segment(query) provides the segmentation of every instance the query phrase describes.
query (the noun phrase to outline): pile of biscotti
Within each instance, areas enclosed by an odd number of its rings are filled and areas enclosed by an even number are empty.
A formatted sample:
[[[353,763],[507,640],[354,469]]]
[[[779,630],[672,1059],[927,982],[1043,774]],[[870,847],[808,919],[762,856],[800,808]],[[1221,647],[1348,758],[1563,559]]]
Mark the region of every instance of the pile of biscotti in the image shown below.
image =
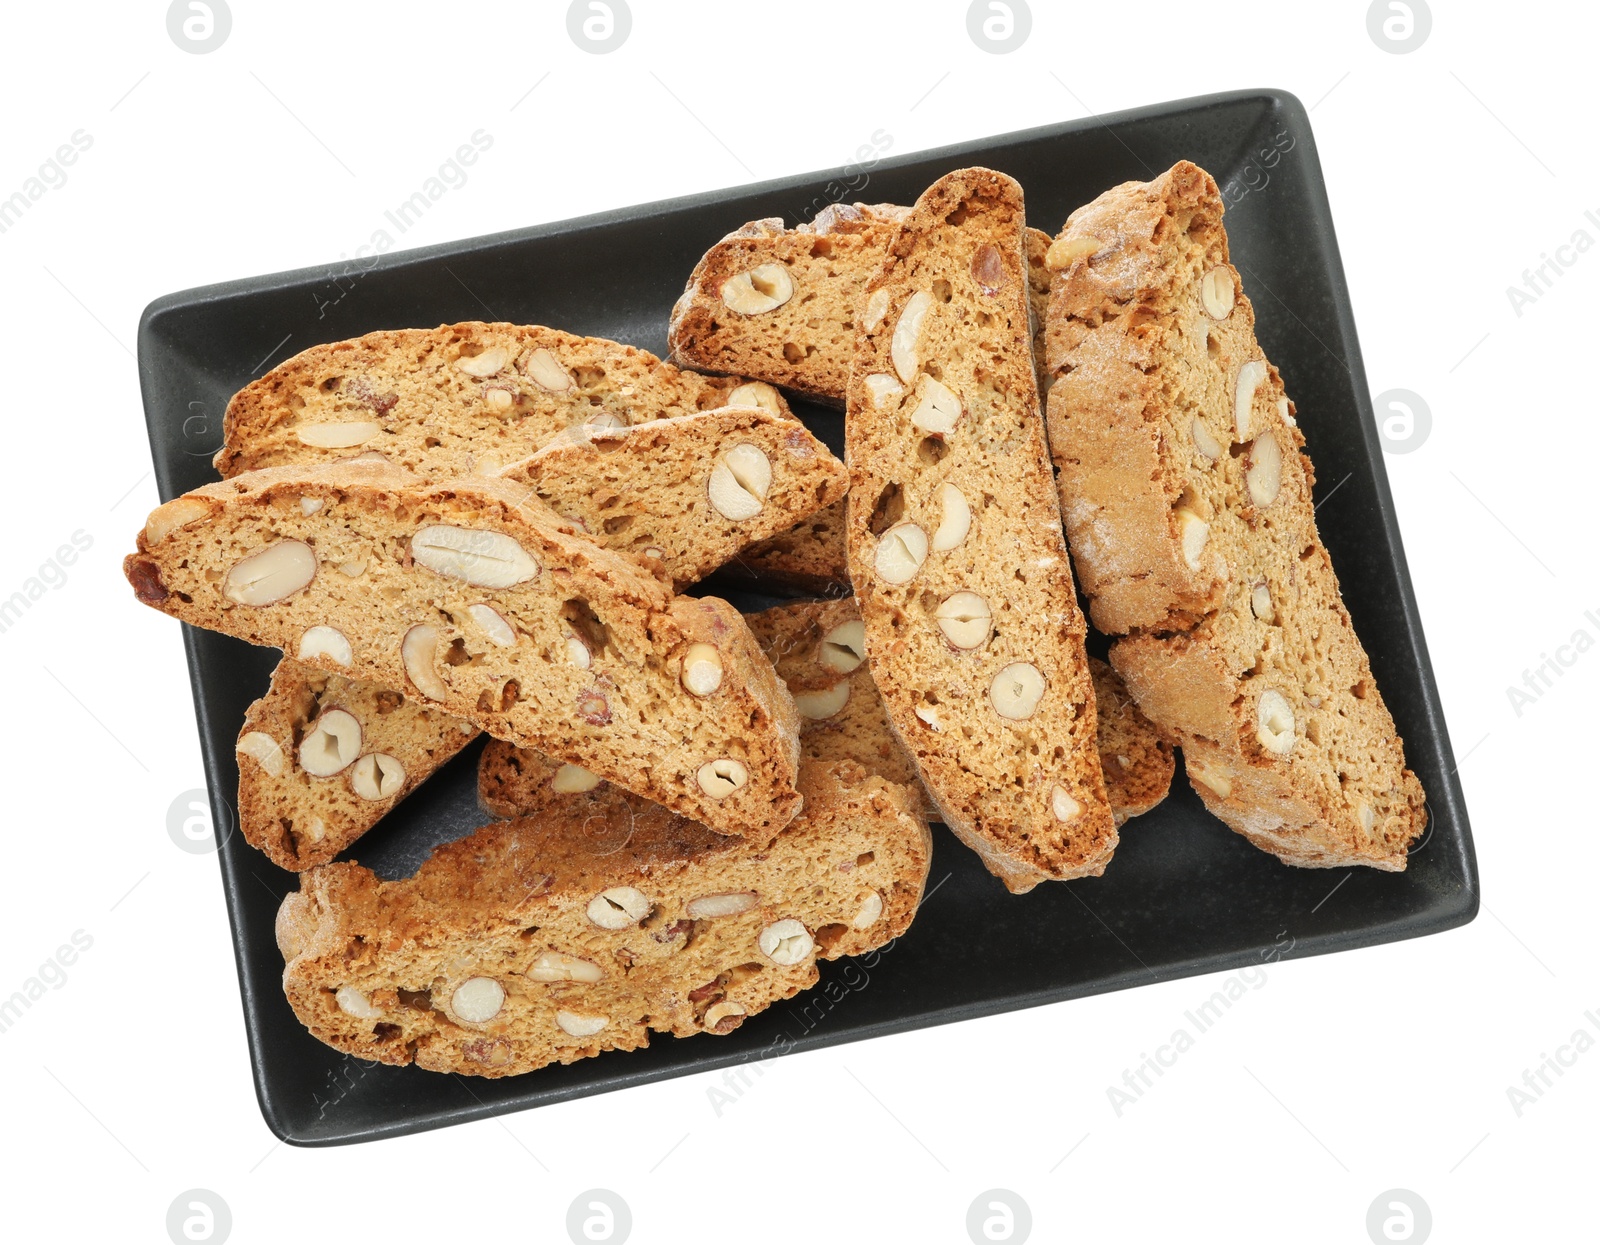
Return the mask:
[[[310,349],[244,388],[229,404],[216,482],[152,512],[124,569],[140,600],[186,622],[284,651],[238,737],[240,827],[250,843],[301,879],[277,915],[288,1002],[316,1038],[361,1058],[495,1077],[647,1043],[650,1032],[720,1033],[818,981],[816,961],[880,948],[910,925],[928,877],[931,818],[941,821],[1013,892],[1105,871],[1124,823],[1166,796],[1177,747],[1206,806],[1253,843],[1292,865],[1403,868],[1426,812],[1313,522],[1312,472],[1292,404],[1257,343],[1210,175],[1184,162],[1149,183],[1115,186],[1049,236],[1026,227],[1022,191],[1008,176],[973,167],[943,176],[910,207],[835,204],[797,228],[759,220],[724,237],[694,270],[670,320],[671,363],[629,346],[543,328],[480,323],[387,332]],[[480,732],[479,798],[498,820],[436,852],[413,877],[390,882],[337,857]],[[811,596],[752,615],[687,589],[718,568]],[[845,406],[844,463],[794,418],[781,391]],[[1088,658],[1078,585],[1110,647],[1110,665]]]

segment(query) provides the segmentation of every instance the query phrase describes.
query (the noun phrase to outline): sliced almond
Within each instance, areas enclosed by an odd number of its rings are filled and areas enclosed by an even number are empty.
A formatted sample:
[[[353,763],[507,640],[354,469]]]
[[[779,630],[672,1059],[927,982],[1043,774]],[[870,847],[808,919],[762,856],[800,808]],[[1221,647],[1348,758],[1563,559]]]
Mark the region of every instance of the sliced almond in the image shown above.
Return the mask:
[[[360,753],[363,733],[359,720],[346,710],[335,708],[322,713],[304,736],[299,751],[300,768],[313,777],[330,777],[341,772],[355,762]]]
[[[513,647],[516,643],[516,632],[500,612],[486,603],[475,603],[467,606],[467,613],[494,645],[502,647]]]
[[[708,482],[708,496],[713,509],[732,521],[744,521],[760,513],[772,481],[772,469],[767,454],[756,445],[747,442],[737,444],[716,458]]]
[[[1045,259],[1046,267],[1052,271],[1060,271],[1069,268],[1080,259],[1085,259],[1099,252],[1103,247],[1103,243],[1097,238],[1090,236],[1082,236],[1074,238],[1060,237],[1053,241],[1047,251]]]
[[[1191,430],[1193,442],[1198,452],[1207,458],[1214,461],[1220,459],[1223,453],[1223,448],[1201,418],[1197,416],[1192,421]]]
[[[299,425],[295,430],[295,435],[301,443],[315,448],[338,449],[349,448],[363,444],[381,432],[383,427],[374,421],[350,421],[346,422],[329,422]]]
[[[284,753],[278,742],[269,735],[260,731],[253,731],[245,734],[237,742],[236,751],[254,759],[269,776],[278,777],[282,775],[284,766]]]
[[[790,273],[782,264],[768,263],[730,278],[723,283],[720,291],[722,300],[729,309],[739,314],[754,315],[766,313],[787,303],[794,293],[794,283]]]
[[[574,379],[549,349],[541,347],[532,351],[521,360],[523,372],[540,387],[552,393],[564,393],[575,387]]]
[[[556,1023],[563,1031],[572,1036],[580,1038],[590,1037],[604,1030],[610,1024],[607,1016],[580,1013],[560,1008],[556,1013]]]
[[[358,797],[371,801],[388,799],[398,794],[405,784],[406,776],[404,766],[397,758],[385,753],[371,753],[357,759],[350,772],[351,788]]]
[[[915,378],[920,368],[918,346],[926,318],[935,301],[928,291],[918,291],[910,298],[897,321],[891,341],[891,358],[897,374],[903,383],[910,384]]]
[[[889,308],[890,298],[888,288],[879,288],[868,297],[862,320],[862,328],[869,333],[873,332],[882,322]]]
[[[928,537],[922,528],[914,523],[901,523],[889,528],[880,538],[874,555],[874,566],[878,575],[888,583],[897,585],[907,583],[917,574],[926,558],[929,548]]]
[[[761,382],[747,382],[738,386],[729,393],[726,402],[728,406],[743,407],[752,407],[766,410],[775,415],[783,415],[783,405],[777,392],[771,385]]]
[[[576,981],[592,985],[604,979],[605,974],[599,965],[590,960],[552,950],[541,954],[530,967],[525,975],[534,981],[544,983],[567,981]]]
[[[892,400],[897,399],[904,394],[905,390],[895,377],[886,373],[874,373],[866,376],[863,383],[868,393],[869,399],[874,409],[879,410],[885,409]]]
[[[697,785],[708,797],[719,800],[731,795],[747,784],[749,777],[747,767],[737,760],[729,758],[722,758],[705,763],[696,772]]]
[[[851,685],[849,679],[842,679],[826,689],[801,691],[792,694],[796,708],[802,716],[810,720],[825,720],[840,712],[848,702],[851,692]]]
[[[716,647],[707,643],[695,643],[685,653],[682,665],[681,682],[685,689],[697,696],[708,696],[713,694],[721,687],[724,672],[722,658]]]
[[[1257,737],[1262,746],[1278,757],[1288,756],[1296,743],[1296,729],[1294,713],[1287,699],[1278,690],[1266,689],[1259,697],[1257,711]]]
[[[948,551],[961,545],[966,538],[971,526],[971,512],[969,504],[961,490],[952,483],[944,482],[935,489],[932,498],[940,513],[940,520],[931,542],[932,549],[936,551]]]
[[[540,566],[514,538],[501,532],[438,524],[421,528],[411,539],[411,552],[416,563],[435,573],[480,587],[509,588],[531,580],[539,574]]]
[[[229,569],[223,583],[223,594],[230,600],[246,606],[264,607],[285,599],[304,589],[316,577],[317,556],[307,543],[295,540],[282,540],[242,559]]]
[[[448,698],[449,690],[437,671],[435,662],[439,639],[439,629],[431,624],[419,624],[409,629],[403,638],[401,652],[404,668],[412,683],[429,699],[442,701]]]
[[[1220,321],[1227,318],[1234,306],[1236,294],[1233,276],[1226,266],[1219,265],[1209,270],[1201,280],[1201,301],[1205,311],[1212,319]]]
[[[1029,662],[1014,662],[1006,665],[995,675],[989,690],[989,700],[996,713],[1009,720],[1022,721],[1032,718],[1046,690],[1046,682],[1042,673]]]
[[[919,387],[919,401],[911,416],[912,425],[929,434],[947,435],[955,430],[965,412],[960,396],[934,377],[925,375],[921,379]]]
[[[353,660],[352,646],[343,633],[336,628],[324,625],[309,628],[303,635],[298,647],[297,656],[300,661],[312,661],[318,658],[325,658],[342,667],[348,668]]]
[[[959,650],[971,650],[983,646],[989,639],[992,628],[991,610],[986,597],[970,591],[958,591],[944,598],[933,612],[939,629],[951,646]]]
[[[476,355],[458,358],[454,365],[461,371],[476,378],[484,378],[492,376],[503,370],[510,361],[510,352],[505,346],[493,345]]]
[[[1267,364],[1262,360],[1251,360],[1241,366],[1236,383],[1234,409],[1235,413],[1236,439],[1241,442],[1250,439],[1252,427],[1252,409],[1255,392],[1268,376]]]
[[[686,914],[693,919],[712,919],[741,914],[757,906],[759,896],[753,891],[715,893],[700,896],[690,900],[686,907]]]
[[[858,668],[866,658],[864,623],[859,619],[852,619],[831,629],[822,639],[817,658],[820,663],[841,673],[848,674]]]
[[[1194,570],[1201,566],[1202,555],[1209,537],[1209,525],[1190,509],[1180,507],[1176,513],[1179,539],[1183,557],[1187,565]]]
[[[1272,433],[1268,431],[1263,433],[1252,442],[1249,466],[1246,475],[1247,492],[1256,506],[1265,507],[1272,504],[1280,492],[1282,468],[1282,452]]]
[[[551,791],[562,794],[575,794],[588,792],[596,788],[602,780],[599,776],[580,766],[570,763],[565,763],[558,767],[551,780]]]

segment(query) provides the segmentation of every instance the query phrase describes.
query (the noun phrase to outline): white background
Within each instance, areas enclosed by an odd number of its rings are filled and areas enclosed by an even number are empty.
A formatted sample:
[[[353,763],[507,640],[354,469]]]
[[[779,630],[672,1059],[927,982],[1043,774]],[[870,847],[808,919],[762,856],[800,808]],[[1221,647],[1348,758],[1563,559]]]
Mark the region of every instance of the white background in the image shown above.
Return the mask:
[[[637,1240],[965,1240],[968,1204],[994,1186],[1026,1199],[1036,1239],[1365,1242],[1367,1207],[1385,1189],[1411,1189],[1432,1207],[1435,1241],[1567,1240],[1590,1236],[1600,1053],[1587,1052],[1518,1117],[1506,1091],[1581,1027],[1600,1037],[1593,883],[1600,857],[1589,787],[1599,655],[1586,654],[1519,717],[1505,690],[1580,627],[1600,639],[1593,465],[1600,447],[1592,374],[1600,255],[1589,251],[1518,317],[1505,291],[1581,227],[1600,242],[1592,99],[1595,17],[1573,5],[1436,6],[1431,37],[1411,55],[1386,54],[1368,37],[1365,4],[1035,4],[1032,37],[1012,55],[987,55],[967,37],[965,3],[696,4],[635,0],[629,42],[604,57],[581,52],[566,35],[565,3],[347,4],[233,0],[233,32],[219,51],[194,56],[168,39],[165,2],[6,7],[0,195],[11,194],[78,129],[94,143],[0,240],[8,443],[0,598],[17,589],[78,530],[93,546],[0,640],[6,678],[7,896],[0,913],[0,997],[18,987],[80,928],[94,944],[1,1040],[8,1239],[164,1241],[171,1200],[197,1186],[227,1201],[236,1241],[391,1237],[561,1241],[574,1195],[598,1185],[627,1199]],[[438,242],[845,162],[881,127],[897,153],[1225,88],[1292,90],[1311,108],[1373,391],[1413,389],[1432,407],[1431,439],[1387,464],[1476,835],[1485,907],[1472,926],[1429,939],[1279,966],[1119,1119],[1105,1093],[1220,982],[1195,978],[781,1060],[718,1117],[700,1076],[397,1141],[316,1152],[276,1144],[254,1101],[216,859],[177,850],[164,823],[172,799],[204,782],[176,624],[134,604],[118,566],[154,494],[132,349],[139,312],[155,296],[203,283],[326,262],[353,249],[475,129],[495,145],[404,242]]]

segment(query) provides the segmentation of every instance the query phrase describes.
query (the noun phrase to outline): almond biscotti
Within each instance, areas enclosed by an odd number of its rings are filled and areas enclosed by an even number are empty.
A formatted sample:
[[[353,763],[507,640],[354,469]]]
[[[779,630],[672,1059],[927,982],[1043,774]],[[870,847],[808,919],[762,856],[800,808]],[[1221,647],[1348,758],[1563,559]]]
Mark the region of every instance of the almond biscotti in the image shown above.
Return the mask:
[[[281,867],[297,872],[329,861],[362,836],[436,770],[479,735],[478,727],[427,706],[421,699],[285,658],[274,670],[268,692],[249,707],[236,746],[239,767],[238,824],[245,839]]]
[[[533,495],[606,547],[652,560],[680,587],[701,579],[755,541],[785,530],[843,499],[847,487],[845,466],[797,420],[759,407],[734,407],[621,428],[589,429],[560,439],[526,460],[506,468],[504,478],[528,487]]]
[[[1096,701],[1098,747],[1108,798],[1117,826],[1151,810],[1167,797],[1175,770],[1174,750],[1133,700],[1118,672],[1105,662],[1090,656],[1089,665]]]
[[[385,882],[358,864],[327,864],[302,875],[301,890],[286,897],[276,919],[286,995],[297,1016],[319,1040],[362,1059],[493,1078],[648,1044],[650,1032],[726,1034],[763,1009],[816,983],[816,960],[864,953],[904,933],[922,896],[932,851],[928,831],[907,791],[850,764],[808,762],[801,773],[805,810],[766,846],[725,837],[609,785],[550,803],[535,818],[497,823],[437,850],[413,878]]]
[[[831,404],[843,405],[857,326],[873,329],[885,313],[882,301],[867,303],[866,286],[882,265],[895,230],[910,210],[901,206],[833,203],[811,220],[786,230],[778,217],[750,222],[715,245],[697,265],[672,313],[668,335],[673,361],[686,366],[758,379]],[[1026,240],[1036,327],[1042,327],[1050,277],[1043,261],[1050,237],[1030,228]]]
[[[901,226],[866,296],[888,304],[873,329],[860,332],[847,396],[847,458],[851,471],[847,548],[869,659],[890,718],[946,823],[1012,891],[1024,891],[1041,881],[1099,875],[1118,841],[1098,758],[1095,700],[1084,648],[1085,624],[1077,606],[1046,450],[1033,368],[1021,190],[1013,180],[986,169],[966,169],[945,176],[924,193]]]
[[[1314,519],[1311,465],[1278,371],[1265,360],[1255,335],[1253,309],[1229,260],[1222,200],[1210,175],[1183,161],[1152,182],[1120,185],[1073,214],[1048,253],[1055,274],[1047,319],[1047,364],[1056,378],[1049,397],[1049,431],[1067,529],[1093,618],[1102,631],[1126,634],[1110,655],[1142,709],[1184,749],[1191,781],[1210,809],[1241,834],[1290,864],[1404,869],[1408,847],[1425,827],[1424,797],[1353,629]]]
[[[224,415],[224,442],[213,463],[225,478],[253,469],[293,464],[322,464],[376,451],[398,466],[442,478],[491,474],[530,455],[566,429],[583,426],[620,427],[732,405],[759,404],[787,414],[781,398],[767,386],[684,372],[635,347],[538,326],[469,322],[428,330],[404,328],[309,348],[237,392]]]
[[[193,491],[154,511],[124,569],[140,600],[189,623],[292,652],[306,663],[416,695],[494,735],[575,763],[718,830],[766,841],[797,809],[798,718],[791,699],[735,609],[717,598],[679,599],[641,564],[595,545],[508,481],[482,480],[429,483],[381,463],[268,469]]]
[[[795,527],[748,546],[726,564],[725,569],[761,581],[816,595],[847,595],[851,590],[845,549],[846,503],[842,501],[817,512]]]

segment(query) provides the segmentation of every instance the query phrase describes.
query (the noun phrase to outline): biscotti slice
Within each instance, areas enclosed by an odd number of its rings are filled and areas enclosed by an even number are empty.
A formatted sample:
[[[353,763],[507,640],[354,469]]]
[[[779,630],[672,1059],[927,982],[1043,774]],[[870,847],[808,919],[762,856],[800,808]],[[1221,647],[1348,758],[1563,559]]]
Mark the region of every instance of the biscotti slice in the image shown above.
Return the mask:
[[[668,331],[672,360],[686,366],[762,380],[838,406],[844,402],[857,328],[874,329],[885,313],[884,301],[868,302],[865,289],[883,263],[897,227],[910,210],[900,206],[831,203],[815,219],[786,230],[780,217],[750,222],[717,243],[698,263],[672,313]],[[1028,230],[1027,244],[1038,325],[1042,326],[1049,277],[1042,261],[1050,239],[1038,230]]]
[[[947,174],[923,194],[898,232],[867,299],[886,292],[888,307],[875,329],[861,332],[848,392],[846,434],[850,481],[847,550],[869,658],[890,717],[946,823],[1014,893],[1046,880],[1099,875],[1118,841],[1098,758],[1095,700],[1084,648],[1085,623],[1078,609],[1049,466],[1033,368],[1021,190],[1013,180],[984,168]]]
[[[249,707],[236,745],[239,766],[238,825],[246,840],[281,867],[296,872],[331,861],[480,733],[474,725],[380,686],[284,658],[274,670],[268,692]]]
[[[606,547],[653,560],[680,587],[703,578],[752,542],[785,530],[845,497],[846,468],[798,420],[757,407],[734,407],[614,429],[594,429],[560,439],[526,460],[505,468],[504,478],[529,487],[533,495]]]
[[[620,427],[732,405],[759,404],[784,414],[787,406],[770,387],[685,372],[635,347],[538,326],[468,322],[432,329],[396,329],[309,348],[237,392],[224,415],[224,442],[213,463],[225,478],[253,469],[292,464],[322,464],[376,451],[406,469],[441,477],[489,475],[534,453],[553,437],[574,426]]]
[[[931,853],[930,834],[906,791],[853,765],[807,762],[801,773],[805,810],[766,846],[724,836],[609,786],[547,805],[536,818],[496,823],[438,850],[413,878],[384,882],[358,864],[330,864],[308,871],[278,911],[277,938],[285,958],[284,987],[293,1011],[317,1039],[362,1059],[493,1078],[648,1044],[650,1032],[726,1034],[771,1004],[815,984],[817,959],[864,953],[904,933],[923,894]]]
[[[1118,827],[1152,809],[1167,797],[1175,769],[1174,750],[1133,699],[1117,671],[1105,662],[1090,656],[1089,666],[1096,699],[1098,747],[1107,794]]]
[[[845,549],[846,503],[842,501],[818,511],[793,528],[748,546],[726,564],[725,569],[759,581],[817,595],[848,594],[851,590]]]
[[[1103,631],[1130,633],[1110,653],[1142,710],[1184,749],[1191,781],[1208,806],[1234,829],[1291,864],[1404,869],[1408,847],[1426,826],[1424,799],[1341,600],[1336,576],[1315,528],[1311,465],[1278,371],[1265,360],[1254,333],[1254,311],[1228,258],[1222,200],[1209,174],[1183,161],[1150,183],[1125,183],[1074,213],[1048,253],[1055,272],[1047,322],[1047,363],[1056,377],[1049,399],[1049,431],[1069,537],[1094,620]]]
[[[735,609],[717,598],[680,599],[636,561],[599,547],[506,480],[425,481],[382,463],[268,469],[198,489],[154,511],[124,569],[141,600],[194,625],[293,652],[304,662],[412,694],[495,735],[575,763],[721,831],[766,840],[797,811],[798,718],[792,701]]]

